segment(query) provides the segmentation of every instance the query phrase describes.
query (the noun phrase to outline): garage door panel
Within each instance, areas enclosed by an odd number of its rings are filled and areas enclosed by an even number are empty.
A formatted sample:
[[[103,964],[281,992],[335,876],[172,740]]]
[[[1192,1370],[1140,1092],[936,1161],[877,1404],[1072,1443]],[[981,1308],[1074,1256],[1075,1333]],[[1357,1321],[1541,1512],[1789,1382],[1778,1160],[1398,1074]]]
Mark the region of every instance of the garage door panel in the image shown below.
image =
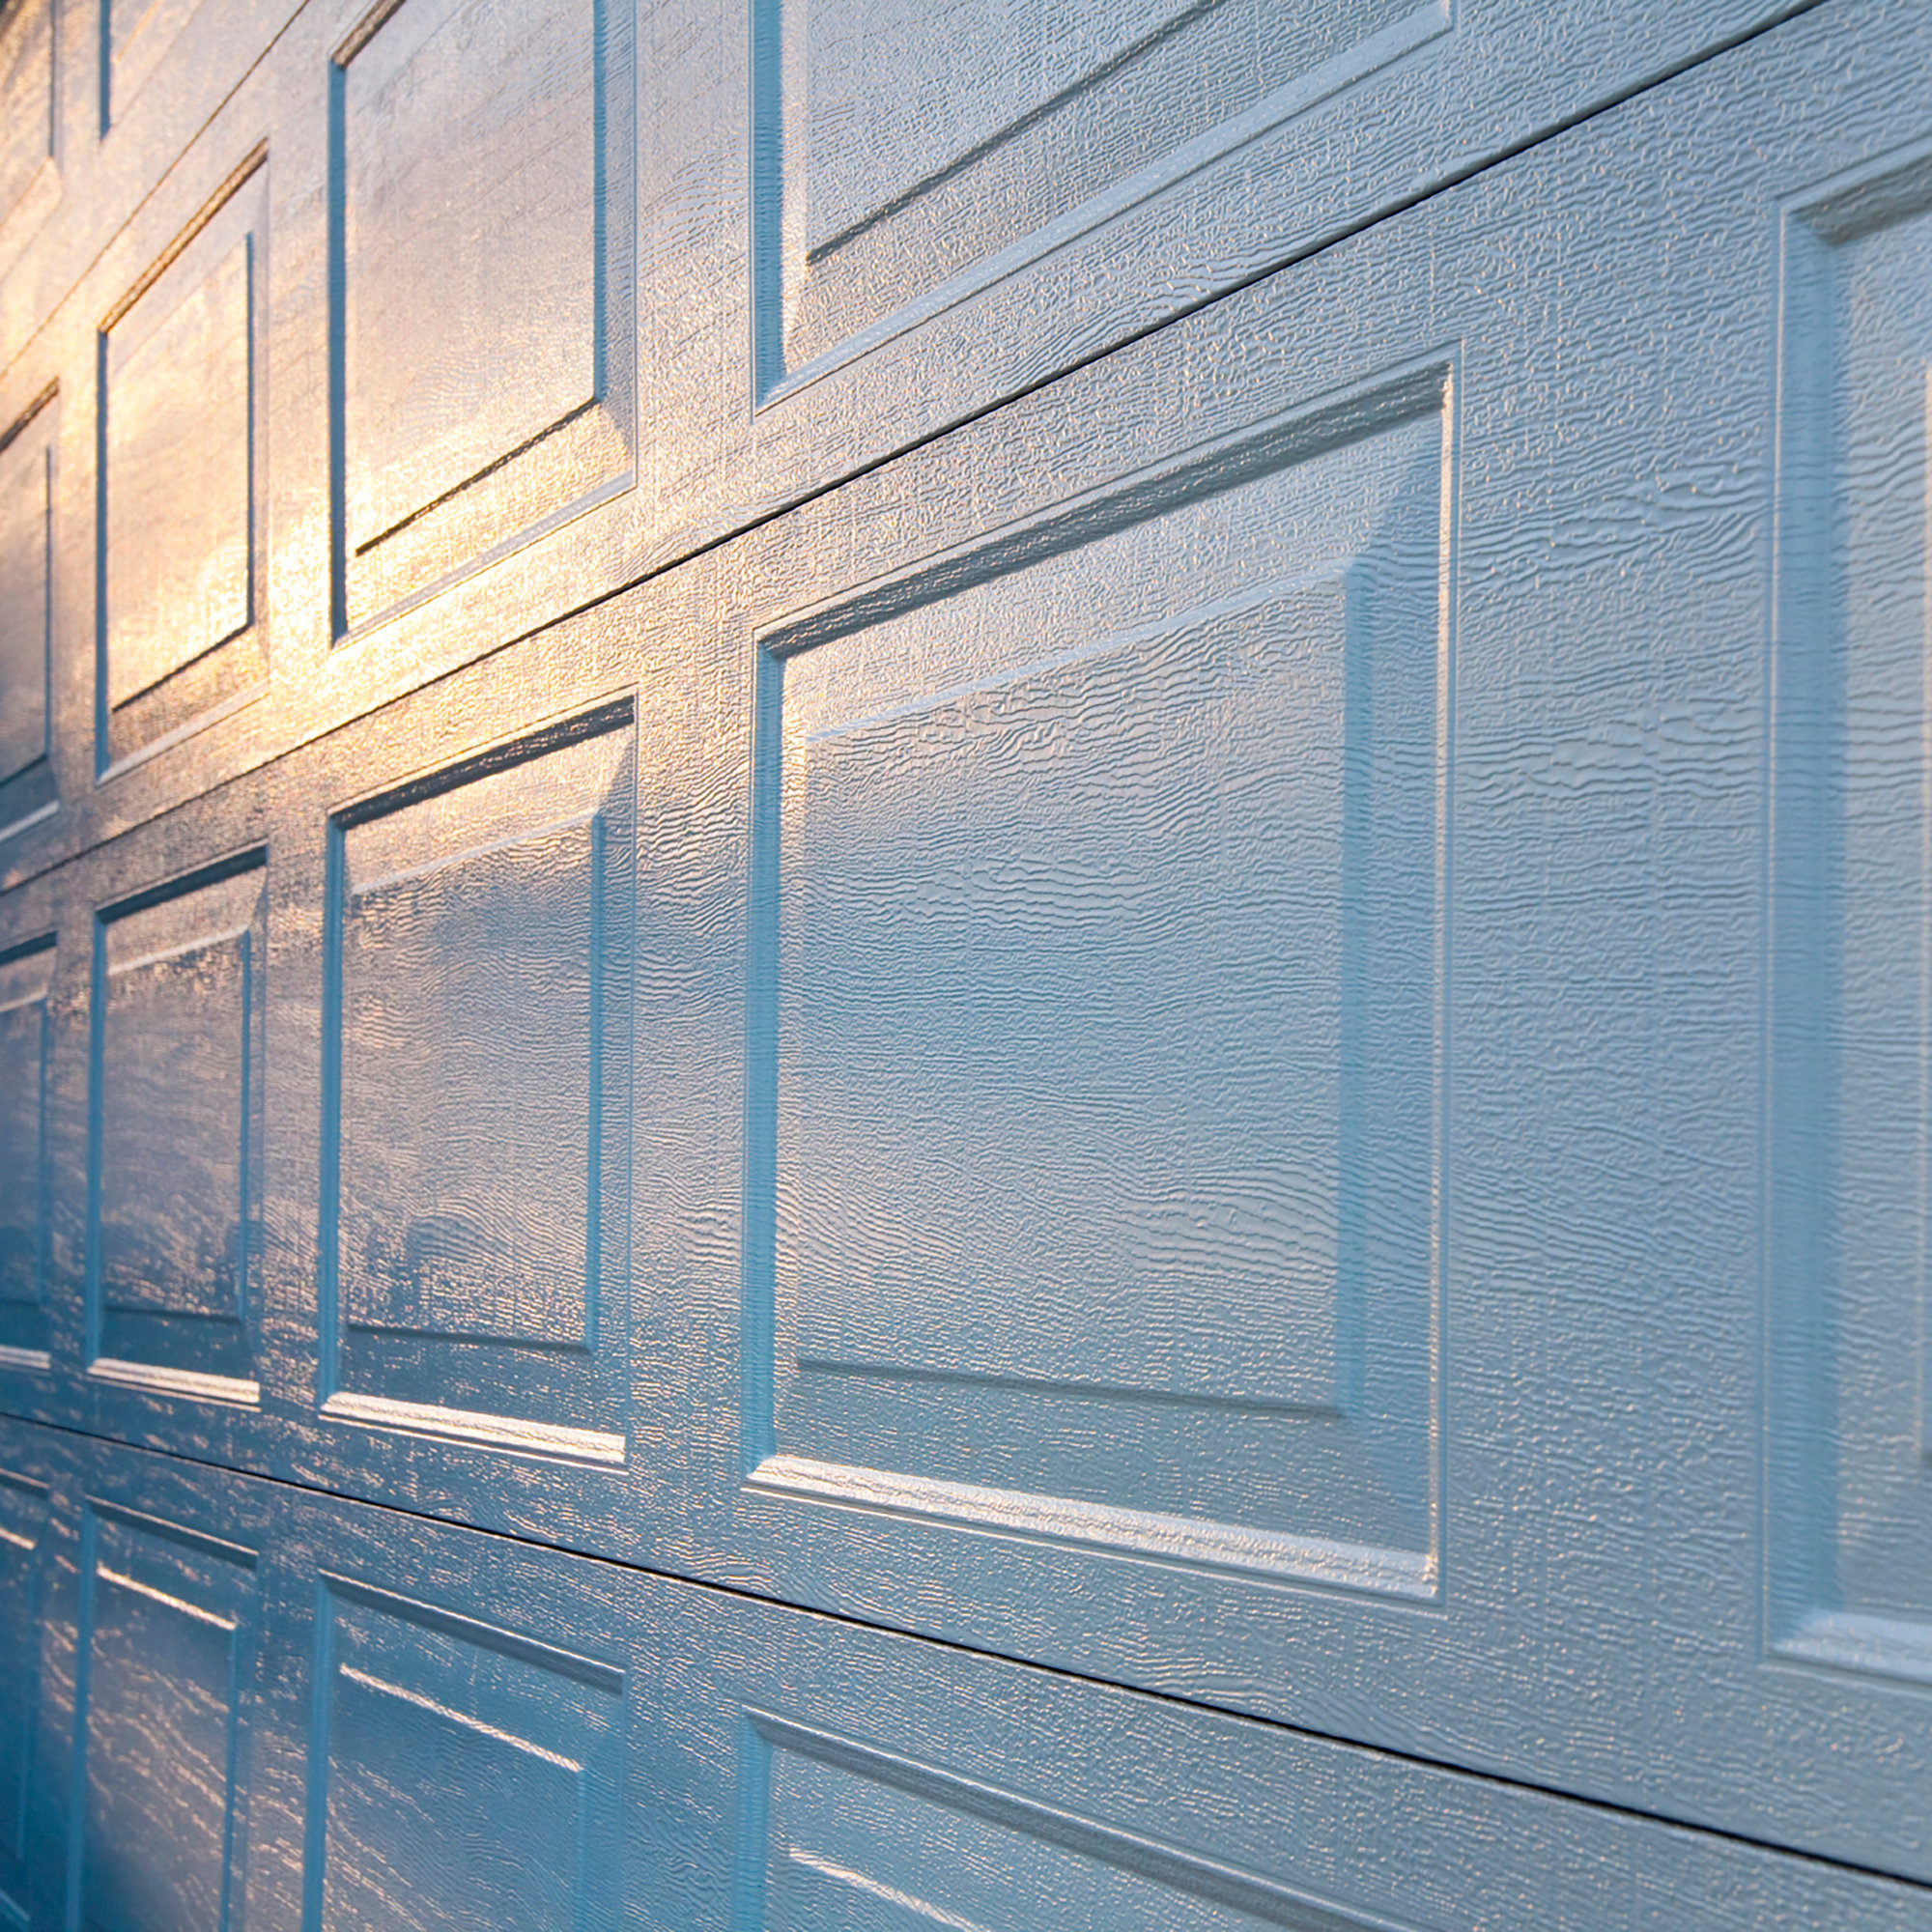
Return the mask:
[[[1778,864],[1773,1065],[1776,1166],[1769,1231],[1774,1289],[1772,1463],[1776,1511],[1771,1565],[1775,1645],[1785,1656],[1922,1683],[1932,1670],[1932,1599],[1915,1585],[1932,1552],[1932,1490],[1926,1463],[1926,1301],[1922,1230],[1928,1122],[1916,1068],[1923,1058],[1925,953],[1923,580],[1925,372],[1932,363],[1932,319],[1920,292],[1932,226],[1932,175],[1921,153],[1910,150],[1796,198],[1785,213],[1783,259],[1790,298],[1780,336],[1778,558]]]
[[[751,943],[777,970],[776,1017],[774,1316],[781,1362],[758,1489],[894,1497],[896,1508],[1292,1574],[1303,1566],[1427,1597],[1435,1586],[1433,1201],[1436,1196],[1438,690],[1442,684],[1447,366],[1364,396],[1345,440],[1332,412],[1257,431],[1206,485],[1172,474],[1128,478],[1083,511],[1093,530],[1033,531],[1034,559],[1010,536],[895,586],[904,613],[869,624],[833,607],[773,636],[761,792],[776,808],[753,836],[776,846],[775,931]]]
[[[36,836],[32,865],[76,850],[412,687],[1028,390],[1795,11],[1802,0],[1652,1],[1614,17],[1509,0],[1358,0],[1292,19],[1244,0],[1116,10],[953,6],[928,23],[902,8],[862,38],[843,0],[740,9],[550,6],[509,23],[453,0],[306,8],[271,38],[270,12],[170,5],[137,16],[114,10],[83,65],[156,62],[113,123],[79,194],[116,210],[107,232],[8,282],[29,294],[14,333],[74,398],[97,387],[98,329],[265,137],[270,220],[251,228],[249,402],[235,403],[235,264],[221,289],[220,381],[155,447],[120,451],[124,501],[106,763],[137,757],[192,724],[194,745],[100,792],[70,784],[73,813]],[[56,703],[56,736],[80,778],[99,748],[92,681]],[[99,489],[86,427],[57,487],[68,527],[90,524]],[[92,570],[77,568],[62,590],[63,630],[94,624]],[[254,579],[243,583],[239,465],[253,469]],[[196,541],[134,559],[140,527],[193,525]],[[238,87],[228,48],[259,43],[269,51]],[[205,102],[173,130],[159,112],[168,98]],[[40,374],[5,406],[11,420],[46,384]],[[231,432],[255,408],[248,449]],[[219,582],[197,577],[212,543]]]
[[[8,969],[53,948],[48,1322],[0,1363],[11,1409],[807,1606],[1873,1865],[1925,1875],[1918,1314],[1917,1142],[1858,1133],[1856,1115],[1916,1120],[1922,880],[1920,138],[1932,126],[1915,14],[1875,4],[1804,18],[566,623],[493,645],[477,662],[19,887],[4,903]],[[113,1142],[115,930],[266,854],[261,1328],[249,1366],[103,1349],[88,1321],[212,1323],[217,1287],[88,1289],[91,1109]],[[180,1036],[234,1098],[241,918],[209,916]],[[235,1195],[243,1130],[132,1145],[110,1220],[165,1158]],[[213,1256],[185,1182],[143,1220]],[[158,941],[128,972],[172,984]],[[1856,569],[1818,572],[1834,530]]]
[[[35,1924],[113,1907],[115,1923],[177,1923],[166,1877],[185,1860],[229,1888],[194,1924],[526,1924],[859,1927],[1076,1923],[1355,1928],[1749,1926],[1786,1922],[1901,1929],[1923,1918],[1920,1889],[1641,1817],[556,1551],[17,1423],[0,1424],[0,1458],[65,1564],[43,1629],[52,1669],[34,1764],[58,1769],[80,1654],[88,1753],[118,1721],[141,1744],[96,1765],[114,1789],[37,1770],[28,1843]],[[72,1858],[112,1806],[173,1825],[148,1861]],[[205,1749],[179,1758],[197,1775],[143,1785],[150,1744],[189,1731],[231,1740],[225,1766]]]
[[[890,17],[862,38],[843,5],[777,0],[726,24],[672,9],[652,23],[671,83],[645,102],[642,247],[654,359],[669,372],[654,541],[668,548],[738,521],[985,407],[1462,173],[1484,152],[1496,153],[1796,11],[1777,6],[1625,11],[1615,27],[1581,11],[1555,16],[1508,5],[1357,4],[1288,22],[1236,4],[1134,8],[1106,16],[1023,7],[953,8],[927,23]],[[693,246],[693,208],[724,209]]]

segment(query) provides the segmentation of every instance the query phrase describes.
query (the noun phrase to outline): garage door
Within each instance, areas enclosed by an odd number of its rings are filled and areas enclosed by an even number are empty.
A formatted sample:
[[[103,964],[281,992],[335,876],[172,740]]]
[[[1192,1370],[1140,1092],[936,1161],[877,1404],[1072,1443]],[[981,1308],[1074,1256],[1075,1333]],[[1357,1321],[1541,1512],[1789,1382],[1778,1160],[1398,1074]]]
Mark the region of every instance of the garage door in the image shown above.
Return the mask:
[[[1595,1927],[1932,1924],[1932,862],[1927,450],[1932,448],[1932,44],[1907,0],[1271,5],[586,1],[13,3],[0,10],[0,1921],[38,1927]]]

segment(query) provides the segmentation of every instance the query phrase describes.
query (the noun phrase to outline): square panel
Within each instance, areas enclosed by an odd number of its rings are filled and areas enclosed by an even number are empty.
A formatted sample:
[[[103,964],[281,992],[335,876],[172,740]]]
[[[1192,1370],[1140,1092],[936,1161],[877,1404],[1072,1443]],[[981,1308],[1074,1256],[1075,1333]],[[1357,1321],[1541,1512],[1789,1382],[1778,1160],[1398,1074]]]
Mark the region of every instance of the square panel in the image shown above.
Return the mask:
[[[1927,1255],[1932,1220],[1932,690],[1928,685],[1932,409],[1932,156],[1908,156],[1799,200],[1785,213],[1786,305],[1780,356],[1777,652],[1777,795],[1773,1058],[1773,1175],[1767,1236],[1773,1276],[1772,1503],[1773,1640],[1788,1654],[1932,1683],[1932,1351]]]
[[[56,954],[51,935],[0,953],[0,1365],[43,1369],[47,1364],[47,1278],[50,1260],[51,1151],[49,1137],[49,1085],[53,1029],[49,1004]]]
[[[318,1924],[327,1932],[404,1924],[415,1932],[518,1932],[534,1925],[596,1929],[615,1925],[623,1671],[550,1640],[340,1578],[327,1582],[318,1656],[318,1735],[310,1739],[309,1840],[321,1867],[308,1872],[308,1896],[321,1899]]]
[[[267,671],[260,605],[258,446],[265,418],[261,378],[266,292],[267,180],[258,155],[102,325],[99,345],[101,585],[98,692],[99,759],[103,767],[152,749],[252,692]]]
[[[767,637],[756,875],[773,1059],[752,1076],[770,1113],[774,1383],[747,1418],[756,1487],[1206,1564],[1429,1597],[1437,1586],[1434,1334],[1440,995],[1437,962],[1449,375],[1436,364],[1170,465]]]
[[[629,479],[633,377],[627,28],[596,0],[553,0],[510,10],[479,0],[411,0],[383,6],[338,54],[335,69],[342,427],[338,483],[338,624],[354,627],[462,567],[581,509]]]
[[[246,1670],[254,1640],[255,1555],[249,1549],[158,1519],[93,1503],[84,1521],[75,1745],[79,1811],[71,1866],[78,1891],[70,1921],[87,1932],[222,1932],[239,1923],[249,1766],[242,1750]]]
[[[89,1375],[99,1378],[213,1400],[254,1403],[251,1335],[259,1253],[267,894],[263,855],[251,852],[215,872],[158,889],[105,912],[97,919],[93,1018],[94,1102]]]
[[[621,1415],[629,1030],[626,1020],[635,775],[628,705],[354,810],[337,822],[331,1018],[337,1063],[330,1221],[336,1361],[325,1414],[621,1462]]]

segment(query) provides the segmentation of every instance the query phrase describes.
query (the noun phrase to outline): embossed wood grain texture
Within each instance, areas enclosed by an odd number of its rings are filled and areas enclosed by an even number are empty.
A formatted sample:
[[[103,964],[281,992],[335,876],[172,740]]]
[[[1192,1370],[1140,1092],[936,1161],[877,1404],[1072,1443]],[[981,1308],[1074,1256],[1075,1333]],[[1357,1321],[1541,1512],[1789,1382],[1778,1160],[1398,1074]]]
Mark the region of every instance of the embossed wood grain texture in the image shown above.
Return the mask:
[[[26,1638],[21,1722],[0,1734],[25,1800],[24,1860],[6,1868],[32,1920],[264,1927],[559,1923],[738,1928],[1021,1923],[1376,1928],[1835,1925],[1898,1929],[1923,1922],[1923,1889],[1499,1783],[762,1603],[26,1425],[0,1427],[0,1554],[45,1592],[37,1617],[20,1591],[0,1591],[0,1642]]]
[[[942,73],[910,32],[878,34],[867,68],[839,7],[768,7],[749,20],[557,5],[509,17],[421,0],[395,12],[320,0],[287,17],[270,0],[176,1],[140,23],[66,10],[62,173],[74,205],[0,281],[0,421],[56,384],[67,400],[59,475],[62,547],[82,541],[98,490],[87,391],[99,322],[262,142],[273,151],[256,382],[266,399],[257,612],[271,689],[261,702],[209,687],[158,723],[191,740],[96,795],[99,725],[78,641],[95,621],[95,579],[76,554],[57,572],[58,630],[75,639],[56,674],[56,760],[69,811],[0,848],[0,870],[42,865],[352,718],[496,643],[528,632],[1270,268],[1789,13],[1796,0],[1654,1],[1610,22],[1505,0],[1409,9],[1370,0],[1285,21],[1236,0],[1111,15],[947,12],[955,53]]]
[[[1784,429],[1788,209],[1876,209],[1872,221],[1802,216],[1911,324],[1918,140],[1932,125],[1915,15],[1877,4],[1808,17],[756,532],[24,880],[5,900],[8,944],[54,936],[48,1370],[4,1372],[12,1409],[1904,1871],[1928,1871],[1917,1793],[1930,1745],[1909,1667],[1924,1621],[1908,1576],[1821,1570],[1810,1524],[1910,1551],[1918,1526],[1909,1293],[1861,1262],[1830,1470],[1761,1381],[1763,1350],[1842,1312],[1816,1273],[1763,1310],[1767,1161],[1889,1188],[1865,1239],[1896,1249],[1911,1216],[1894,1167],[1833,1168],[1764,1115],[1767,905],[1804,888],[1767,840],[1766,798],[1820,838],[1837,822],[1768,742],[1785,543],[1776,455]],[[491,912],[571,1034],[585,992],[577,925],[522,888],[469,780],[526,768],[533,831],[585,810],[539,752],[617,706],[637,733],[630,1098],[607,1097],[630,1205],[598,1232],[628,1266],[625,1341],[594,1363],[567,1322],[543,1407],[441,1368],[330,1382],[357,1299],[326,1295],[323,1202],[338,1200],[325,1053],[354,1032],[329,1005],[355,877],[349,838],[437,798]],[[268,855],[260,1410],[101,1376],[86,1325],[90,953],[98,913],[257,849]],[[1820,931],[1869,922],[1851,1014],[1909,975],[1913,758],[1909,597],[1858,616],[1877,736],[1831,782],[1861,785],[1872,891]],[[447,1208],[378,1163],[366,1219],[432,1307],[460,1294],[458,1228],[537,1229],[579,1202],[573,1125],[492,1173],[536,1174],[543,1200]],[[509,1009],[494,992],[436,1005],[434,970],[408,984],[397,1077],[489,1088],[466,1015]],[[1109,1132],[1129,1173],[1172,1178],[1165,1246],[1120,1213],[1051,1236],[1026,1211],[1065,1200]],[[1860,550],[1892,572],[1915,489],[1895,343],[1870,476],[1908,479]],[[905,1153],[920,1193],[842,1229],[810,1174],[865,1175],[867,1136]],[[396,929],[452,971],[479,928],[437,864]],[[1208,793],[1272,829],[1264,852],[1193,840]],[[1267,943],[1272,1033],[1216,977]],[[1066,1314],[1089,1290],[1116,1313],[1084,1382]],[[911,919],[963,937],[929,981],[895,947]],[[1030,1060],[1086,1097],[1076,1123],[1008,1077]],[[872,1230],[896,1213],[939,1258],[912,1278]],[[1349,1084],[1386,1102],[1357,1124],[1378,1166],[1342,1160]],[[1023,1174],[1001,1169],[986,1120],[1039,1133]],[[1803,338],[1838,384],[1863,366],[1827,327]],[[1340,941],[1293,924],[1295,894],[1347,914]],[[1048,1005],[1058,958],[1116,962]],[[1789,1480],[1807,1512],[1762,1521],[1763,1484]],[[1170,1307],[1215,1315],[1191,1361]],[[1352,759],[1347,724],[1359,696],[1378,727]],[[1822,648],[1796,630],[1777,689]],[[1104,1085],[1112,1065],[1146,1075],[1124,1102]],[[1008,1319],[973,1329],[976,1287]]]
[[[42,334],[98,259],[175,167],[196,134],[264,57],[298,9],[295,0],[91,0],[85,5],[45,4],[10,8],[6,29],[20,63],[12,70],[16,92],[0,126],[45,159],[10,213],[0,187],[0,371],[9,367]],[[7,72],[9,49],[0,45],[0,73]]]

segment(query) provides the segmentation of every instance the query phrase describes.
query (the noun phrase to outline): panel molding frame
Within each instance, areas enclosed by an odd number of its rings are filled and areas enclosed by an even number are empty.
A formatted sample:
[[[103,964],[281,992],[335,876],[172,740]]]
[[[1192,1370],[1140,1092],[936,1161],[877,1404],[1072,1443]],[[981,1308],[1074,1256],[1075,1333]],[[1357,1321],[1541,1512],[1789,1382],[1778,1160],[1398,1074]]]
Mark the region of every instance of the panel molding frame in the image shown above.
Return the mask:
[[[351,532],[349,418],[348,75],[351,65],[411,0],[375,0],[334,43],[327,56],[327,311],[328,552],[327,636],[331,649],[353,644],[636,489],[639,469],[640,367],[638,322],[638,28],[635,9],[624,0],[590,0],[595,140],[593,200],[594,396],[359,544]],[[624,459],[583,489],[518,523],[514,508],[490,514],[481,495],[493,481],[509,488],[525,472],[526,459],[573,433],[573,428],[614,433]],[[404,563],[400,587],[360,588],[359,579],[373,578],[383,546],[413,526],[436,525],[453,518],[445,544],[459,547],[455,561],[413,574]],[[467,537],[464,511],[508,527],[477,544]]]
[[[1764,1098],[1759,1262],[1762,1324],[1761,1657],[1770,1664],[1827,1670],[1878,1689],[1932,1686],[1932,1616],[1905,1619],[1833,1602],[1831,1546],[1838,1517],[1815,1474],[1794,1466],[1798,1443],[1832,1440],[1828,1322],[1835,1274],[1813,1126],[1836,1079],[1826,995],[1830,943],[1805,927],[1805,903],[1817,923],[1833,898],[1827,828],[1837,809],[1828,752],[1841,630],[1832,580],[1831,359],[1823,345],[1837,247],[1932,210],[1932,138],[1921,138],[1786,195],[1777,206],[1779,282],[1776,373],[1766,782],[1767,861],[1761,1087]],[[1920,1259],[1917,1350],[1921,1480],[1932,1489],[1932,1265]],[[1932,1092],[1922,1095],[1915,1134],[1921,1176],[1932,1171]],[[1921,1031],[1932,1023],[1932,938],[1921,944]],[[1920,1180],[1921,1239],[1932,1207]],[[1927,440],[1923,474],[1932,488],[1932,440]],[[1920,808],[1932,825],[1932,799]]]
[[[1447,1438],[1442,1371],[1449,1196],[1450,1021],[1456,599],[1460,516],[1462,351],[1454,342],[1182,449],[757,626],[754,634],[750,849],[747,871],[743,1203],[738,1402],[738,1496],[1019,1538],[1107,1560],[1149,1561],[1240,1576],[1251,1584],[1322,1587],[1439,1608],[1446,1590]],[[1440,524],[1436,555],[1434,784],[1435,900],[1432,1010],[1428,1484],[1429,1548],[1421,1552],[1366,1547],[1305,1533],[1266,1531],[822,1461],[782,1451],[776,1433],[778,1301],[781,1262],[781,891],[784,739],[782,682],[788,658],[1158,518],[1162,513],[1432,414],[1442,424]]]
[[[345,1334],[357,1326],[344,1316],[341,1250],[345,925],[351,895],[347,838],[356,830],[554,754],[619,734],[631,737],[633,766],[639,705],[628,689],[381,786],[335,808],[327,816],[323,858],[320,1112],[316,1324],[318,1374],[314,1399],[318,1419],[334,1427],[447,1443],[460,1448],[620,1470],[630,1460],[629,1433],[479,1410],[465,1404],[417,1401],[344,1386]],[[591,1281],[583,1341],[562,1351],[585,1360],[591,1373],[624,1375],[611,1364],[611,1338],[628,1336],[631,1260],[625,1239],[613,1237],[607,1216],[621,1236],[628,1234],[631,1122],[628,1111],[614,1114],[604,1075],[612,1045],[599,1028],[589,1085],[587,1273]],[[618,1009],[625,1042],[632,1042],[633,1012],[607,985],[601,895],[611,889],[601,833],[592,944],[602,1019]],[[614,1166],[625,1181],[613,1211],[603,1179]],[[635,851],[624,856],[635,907]],[[491,1338],[507,1350],[536,1345]],[[619,1402],[628,1421],[628,1383]],[[428,1340],[463,1340],[432,1331]]]
[[[269,341],[270,213],[269,142],[265,135],[252,143],[170,241],[107,309],[95,328],[94,521],[94,782],[104,784],[266,697],[270,691],[268,509]],[[110,680],[110,384],[113,331],[209,229],[251,193],[253,223],[242,246],[246,249],[247,475],[247,620],[239,629],[210,641],[150,685],[116,701]]]
[[[105,1049],[109,979],[107,933],[112,923],[255,872],[262,875],[266,894],[270,848],[259,838],[186,872],[152,884],[93,911],[87,1031],[86,1194],[83,1348],[86,1378],[97,1384],[247,1409],[259,1408],[263,1391],[257,1375],[229,1375],[126,1359],[106,1352],[102,1225],[105,1136]],[[263,1174],[265,996],[261,984],[267,961],[251,962],[244,992],[242,1067],[244,1120],[239,1125],[240,1216],[255,1232],[239,1245],[238,1317],[229,1323],[252,1360],[259,1346],[264,1272],[259,1209]]]

